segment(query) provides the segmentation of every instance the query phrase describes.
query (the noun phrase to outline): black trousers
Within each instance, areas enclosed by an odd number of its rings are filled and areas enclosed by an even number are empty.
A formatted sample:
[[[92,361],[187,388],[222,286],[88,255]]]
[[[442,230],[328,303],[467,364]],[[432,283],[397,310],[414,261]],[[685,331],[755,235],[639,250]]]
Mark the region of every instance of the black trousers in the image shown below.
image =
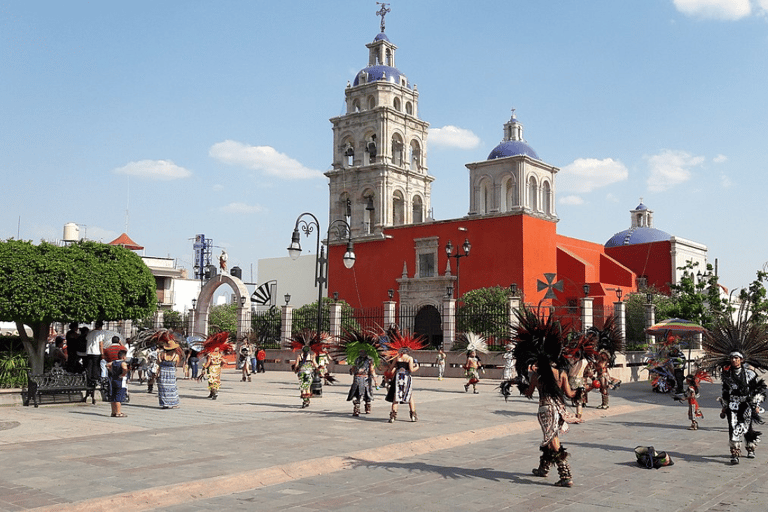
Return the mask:
[[[95,388],[97,384],[100,380],[100,365],[101,355],[89,355],[91,354],[85,356],[85,367],[87,380],[89,388]]]

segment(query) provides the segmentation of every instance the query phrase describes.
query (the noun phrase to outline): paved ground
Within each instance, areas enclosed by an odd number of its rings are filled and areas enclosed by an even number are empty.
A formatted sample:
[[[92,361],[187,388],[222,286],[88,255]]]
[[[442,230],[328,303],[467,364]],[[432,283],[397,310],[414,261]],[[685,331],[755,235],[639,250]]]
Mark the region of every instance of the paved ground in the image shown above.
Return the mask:
[[[137,383],[130,384],[131,403],[124,407],[128,418],[110,418],[109,403],[0,408],[0,510],[148,510],[181,511],[199,510],[380,511],[397,509],[482,511],[515,510],[712,510],[764,510],[768,499],[764,485],[768,478],[768,450],[758,451],[758,458],[729,465],[726,424],[717,415],[717,385],[704,385],[702,400],[705,416],[699,431],[688,431],[687,407],[650,391],[648,383],[627,384],[614,393],[609,410],[587,409],[585,423],[573,426],[562,442],[569,450],[576,485],[570,489],[554,488],[555,470],[547,480],[530,475],[537,463],[541,433],[535,418],[536,403],[519,396],[505,403],[489,380],[481,383],[480,394],[464,393],[461,379],[416,378],[415,385],[419,422],[409,423],[406,407],[395,424],[387,424],[388,406],[380,391],[371,414],[353,418],[346,394],[351,377],[341,374],[337,385],[324,387],[324,397],[313,399],[311,407],[302,411],[294,375],[285,371],[260,374],[250,383],[241,383],[232,369],[226,371],[219,400],[206,400],[207,391],[203,383],[180,380],[181,409],[159,410],[156,397]],[[637,467],[632,449],[639,444],[670,452],[676,465],[654,471]]]

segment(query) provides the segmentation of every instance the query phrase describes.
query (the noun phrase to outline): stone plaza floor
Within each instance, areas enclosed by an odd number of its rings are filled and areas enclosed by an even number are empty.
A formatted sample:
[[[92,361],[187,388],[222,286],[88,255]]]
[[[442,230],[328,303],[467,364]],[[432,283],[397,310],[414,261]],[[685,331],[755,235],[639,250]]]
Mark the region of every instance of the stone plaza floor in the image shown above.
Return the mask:
[[[688,431],[687,406],[651,392],[649,383],[624,384],[612,394],[609,410],[596,410],[600,396],[592,393],[583,424],[575,425],[561,440],[571,454],[574,488],[553,487],[558,475],[553,468],[548,478],[534,477],[530,470],[538,465],[541,432],[536,419],[537,402],[516,395],[506,403],[496,388],[498,381],[481,380],[479,394],[465,393],[462,379],[413,378],[419,422],[409,422],[407,406],[401,405],[397,422],[388,424],[389,404],[383,400],[384,390],[377,391],[372,414],[353,418],[346,397],[352,377],[337,373],[338,384],[324,387],[323,397],[313,399],[310,408],[301,409],[296,378],[290,371],[253,375],[253,382],[240,382],[240,374],[231,368],[225,370],[219,400],[209,400],[205,383],[179,379],[180,409],[162,410],[143,384],[130,382],[131,401],[123,407],[127,418],[111,418],[109,403],[0,407],[0,511],[138,510],[191,511],[201,510],[386,511],[405,509],[433,511],[564,510],[710,511],[761,510],[768,504],[768,450],[758,450],[756,459],[742,458],[739,466],[729,464],[726,421],[719,419],[719,384],[703,384],[701,403],[705,416],[698,431]],[[671,454],[675,465],[658,469],[643,469],[635,462],[634,447],[647,444]]]

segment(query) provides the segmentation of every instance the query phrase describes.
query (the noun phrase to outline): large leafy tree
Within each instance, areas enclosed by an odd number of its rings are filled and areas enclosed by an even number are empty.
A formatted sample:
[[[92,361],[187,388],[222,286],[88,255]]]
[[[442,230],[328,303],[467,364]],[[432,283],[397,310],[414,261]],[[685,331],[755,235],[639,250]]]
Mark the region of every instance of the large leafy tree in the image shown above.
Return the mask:
[[[208,319],[209,326],[208,330],[208,334],[215,334],[219,332],[228,332],[233,333],[237,332],[237,318],[238,306],[233,303],[229,304],[225,304],[215,305],[210,308]]]
[[[0,242],[0,293],[0,320],[16,322],[24,347],[28,354],[33,373],[42,373],[44,353],[51,322],[90,322],[98,320],[109,321],[142,318],[154,312],[157,304],[154,277],[139,256],[126,248],[93,242],[82,242],[63,247],[45,243],[35,245],[27,241],[6,240]],[[28,337],[23,324],[30,326],[34,335]]]
[[[685,266],[678,268],[684,272],[678,283],[671,286],[672,294],[672,300],[667,310],[657,308],[657,319],[672,317],[690,320],[708,329],[712,327],[715,317],[727,308],[727,300],[721,297],[718,277],[712,273],[712,265],[707,265],[706,272],[702,274],[701,270],[697,270],[698,263],[688,262]]]
[[[472,332],[482,335],[489,339],[489,343],[499,345],[500,340],[505,340],[509,334],[509,325],[508,302],[512,295],[511,290],[498,286],[476,289],[463,294],[457,310],[456,318],[457,324],[457,332],[463,333]]]

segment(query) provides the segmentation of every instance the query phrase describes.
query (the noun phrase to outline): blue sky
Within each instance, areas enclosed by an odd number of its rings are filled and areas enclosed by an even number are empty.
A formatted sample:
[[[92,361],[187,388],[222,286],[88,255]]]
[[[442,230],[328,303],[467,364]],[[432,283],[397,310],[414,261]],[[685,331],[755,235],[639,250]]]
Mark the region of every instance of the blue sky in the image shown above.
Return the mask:
[[[229,251],[230,265],[242,266],[247,281],[259,258],[284,257],[296,217],[308,210],[327,223],[328,189],[324,175],[332,160],[331,118],[343,113],[345,85],[367,64],[367,45],[379,31],[378,4],[367,0],[319,2],[201,1],[0,1],[0,164],[5,190],[0,217],[0,238],[59,240],[64,223],[76,222],[89,239],[109,241],[125,231],[152,256],[169,256],[192,268],[192,237],[201,232]],[[655,228],[707,245],[712,263],[717,258],[721,283],[730,288],[746,286],[768,259],[768,239],[764,234],[766,175],[768,52],[768,0],[486,1],[392,1],[385,33],[397,47],[397,66],[420,91],[419,116],[431,124],[427,150],[429,173],[434,176],[432,203],[435,219],[461,218],[469,209],[467,163],[485,159],[502,138],[502,127],[514,107],[527,141],[545,162],[561,168],[557,184],[558,233],[600,243],[630,226],[629,210],[642,201],[654,211]]]

